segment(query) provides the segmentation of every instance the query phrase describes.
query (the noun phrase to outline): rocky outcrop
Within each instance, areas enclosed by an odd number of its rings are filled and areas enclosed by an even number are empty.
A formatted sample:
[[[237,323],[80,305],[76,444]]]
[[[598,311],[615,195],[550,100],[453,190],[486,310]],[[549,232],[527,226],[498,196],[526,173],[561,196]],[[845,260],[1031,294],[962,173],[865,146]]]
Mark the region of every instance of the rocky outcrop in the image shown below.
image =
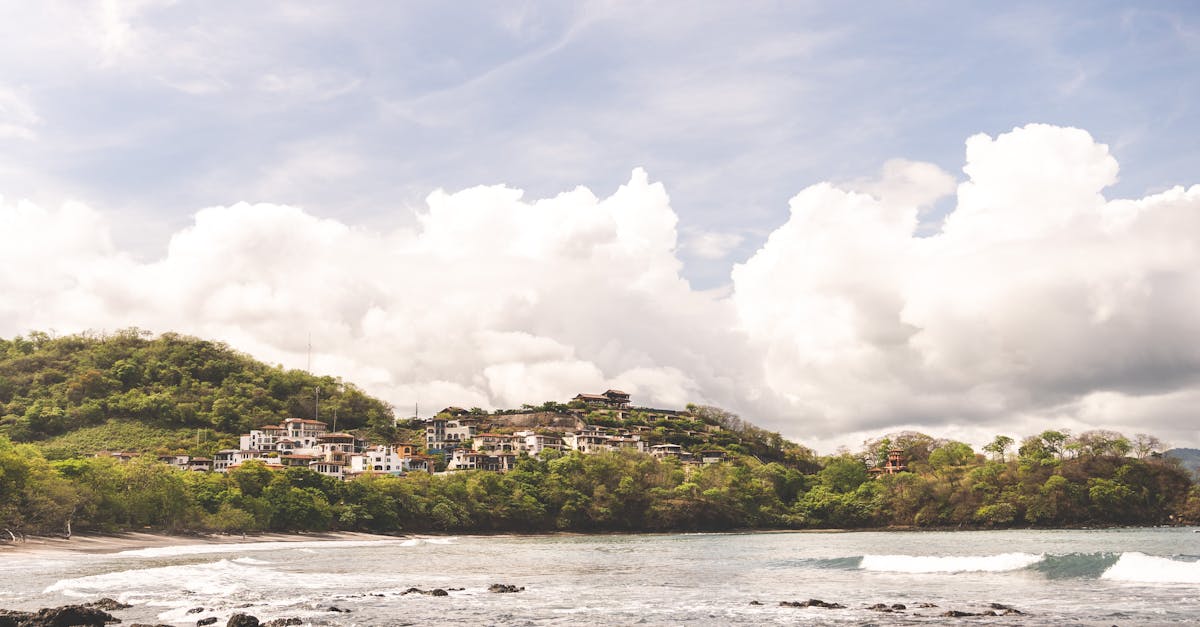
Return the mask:
[[[441,597],[448,596],[447,590],[439,588],[428,590],[424,590],[412,587],[401,593],[401,595],[416,594]]]
[[[236,613],[231,616],[226,625],[226,627],[260,627],[260,623],[258,618],[254,616],[242,613]]]
[[[204,627],[208,625],[211,625],[216,623],[218,619],[215,617],[208,617],[198,620],[196,623],[197,627]]]
[[[286,627],[296,625],[300,625],[304,622],[298,618],[277,618],[262,624],[262,627]]]
[[[84,606],[101,610],[108,611],[127,609],[133,606],[106,597],[96,601],[84,604]]]
[[[120,623],[119,619],[98,608],[81,605],[68,605],[55,608],[44,608],[34,612],[24,612],[8,610],[0,610],[0,627],[102,627],[108,623]]]
[[[519,587],[512,585],[496,583],[489,586],[488,591],[494,593],[515,593],[526,590],[523,586]]]
[[[836,603],[831,603],[816,599],[810,599],[806,601],[783,601],[779,603],[779,607],[796,607],[800,608],[805,607],[814,607],[828,609],[844,609],[846,606]]]

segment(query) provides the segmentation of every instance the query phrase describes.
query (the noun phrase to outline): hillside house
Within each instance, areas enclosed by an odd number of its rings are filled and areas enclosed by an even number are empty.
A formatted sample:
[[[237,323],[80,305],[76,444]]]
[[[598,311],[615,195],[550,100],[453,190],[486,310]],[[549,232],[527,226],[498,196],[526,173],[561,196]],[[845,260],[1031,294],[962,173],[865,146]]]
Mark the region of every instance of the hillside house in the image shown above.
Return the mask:
[[[479,426],[475,420],[463,419],[450,419],[434,417],[428,420],[426,426],[426,450],[430,452],[439,452],[459,447],[463,441],[472,440],[479,432]]]
[[[886,461],[880,466],[868,470],[873,476],[890,475],[906,471],[907,468],[902,449],[890,449]]]
[[[682,446],[675,444],[658,444],[650,447],[650,454],[655,457],[660,459],[672,457],[679,458],[683,455]]]
[[[630,394],[624,392],[619,390],[610,389],[601,394],[579,394],[575,396],[573,400],[582,402],[588,406],[615,409],[628,409],[630,406]]]
[[[518,438],[518,450],[526,453],[532,456],[536,456],[546,449],[563,450],[564,448],[563,440],[560,436],[540,434],[530,431],[520,431],[513,434]]]

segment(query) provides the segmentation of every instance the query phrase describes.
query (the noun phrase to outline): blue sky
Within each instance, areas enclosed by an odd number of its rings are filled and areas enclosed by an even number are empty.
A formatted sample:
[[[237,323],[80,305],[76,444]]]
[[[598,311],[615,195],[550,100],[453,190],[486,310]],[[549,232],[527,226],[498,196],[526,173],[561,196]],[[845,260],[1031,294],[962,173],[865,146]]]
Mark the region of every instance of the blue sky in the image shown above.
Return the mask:
[[[317,363],[397,403],[498,406],[574,394],[580,386],[623,385],[660,404],[692,398],[729,406],[791,436],[832,445],[874,430],[914,426],[982,439],[1001,426],[1169,426],[1200,393],[1200,355],[1170,350],[1195,332],[1196,304],[1156,299],[1166,284],[1192,286],[1194,198],[1172,187],[1195,185],[1200,154],[1200,9],[1188,2],[832,2],[194,3],[140,1],[0,3],[0,197],[0,239],[12,248],[0,262],[36,273],[0,275],[12,306],[0,306],[0,333],[140,326],[212,336],[291,367],[307,363],[298,328],[327,348]],[[1040,371],[1035,355],[1064,336],[1063,355],[1101,345],[1125,347],[1129,355],[1091,356],[1141,370]],[[1032,240],[1024,261],[1047,269],[1039,279],[1010,263],[1012,251],[988,232]],[[1097,193],[1157,208],[1136,219],[1124,203],[1099,203]],[[1129,268],[1092,259],[1115,230],[1110,248]],[[579,310],[564,301],[603,298],[612,311]],[[315,291],[327,308],[291,319]],[[304,266],[325,283],[294,281],[288,270]],[[1044,315],[1036,321],[1000,305],[1017,302]],[[936,238],[947,215],[960,217],[957,233]],[[1065,331],[1033,345],[1047,319]],[[1126,311],[1110,301],[1135,287],[1134,307]],[[437,322],[425,308],[473,312]],[[123,283],[134,274],[151,287],[143,294]],[[470,337],[450,350],[430,338]],[[646,324],[636,326],[618,312],[639,312]],[[876,206],[836,190],[870,193]],[[947,274],[957,264],[987,275]],[[1145,386],[1147,371],[1167,384]]]
[[[504,183],[541,198],[581,185],[607,194],[639,166],[666,184],[681,221],[681,240],[713,231],[743,239],[716,260],[682,250],[687,276],[704,288],[727,283],[730,263],[748,257],[786,216],[786,200],[809,183],[871,177],[891,157],[927,161],[957,174],[966,136],[981,132],[996,134],[1033,121],[1084,128],[1108,145],[1125,167],[1110,196],[1137,196],[1188,181],[1198,159],[1196,95],[1200,93],[1200,20],[1190,3],[737,3],[319,3],[288,9],[267,5],[138,2],[7,6],[0,87],[19,102],[0,108],[0,119],[36,135],[34,140],[4,140],[0,186],[7,197],[77,198],[122,218],[117,238],[143,254],[160,254],[166,237],[201,207],[244,200],[289,203],[357,225],[398,222],[432,190]]]

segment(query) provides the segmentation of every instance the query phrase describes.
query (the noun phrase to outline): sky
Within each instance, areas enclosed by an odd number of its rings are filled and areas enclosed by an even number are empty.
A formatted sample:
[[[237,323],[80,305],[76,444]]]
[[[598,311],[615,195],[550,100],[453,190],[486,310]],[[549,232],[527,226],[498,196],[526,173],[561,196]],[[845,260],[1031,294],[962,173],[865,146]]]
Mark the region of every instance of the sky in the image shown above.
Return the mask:
[[[1187,2],[866,2],[197,3],[133,1],[0,3],[0,333],[107,331],[134,326],[213,338],[269,362],[342,377],[394,404],[400,416],[450,405],[502,408],[621,387],[646,406],[712,403],[823,452],[905,428],[982,445],[998,433],[1019,438],[1049,428],[1152,433],[1177,446],[1200,446],[1200,152],[1200,9]]]

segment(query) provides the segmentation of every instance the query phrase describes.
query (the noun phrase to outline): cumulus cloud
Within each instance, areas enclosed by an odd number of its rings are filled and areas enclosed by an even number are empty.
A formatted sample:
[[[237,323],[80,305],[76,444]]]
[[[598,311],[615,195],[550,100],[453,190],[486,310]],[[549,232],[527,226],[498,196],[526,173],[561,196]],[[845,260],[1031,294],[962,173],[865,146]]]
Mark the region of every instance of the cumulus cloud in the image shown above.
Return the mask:
[[[791,216],[748,261],[733,268],[731,289],[720,293],[695,290],[680,276],[678,221],[663,187],[640,170],[605,199],[584,187],[536,201],[505,185],[433,192],[415,218],[396,216],[403,228],[368,228],[320,218],[292,205],[242,204],[202,209],[190,226],[173,235],[162,258],[140,262],[112,245],[108,218],[78,203],[46,210],[27,202],[0,202],[0,333],[52,328],[60,332],[136,326],[216,337],[269,362],[303,368],[311,336],[314,370],[341,375],[396,404],[403,415],[419,401],[423,414],[446,405],[511,407],[615,387],[631,391],[638,402],[675,408],[689,401],[720,404],[823,450],[903,426],[980,442],[999,432],[1021,434],[1052,426],[1152,431],[1179,444],[1196,444],[1193,430],[1179,426],[1200,393],[1200,187],[1178,188],[1136,200],[1107,200],[1102,191],[1117,179],[1117,164],[1106,148],[1082,130],[1032,125],[1002,135],[970,137],[955,207],[937,234],[918,238],[921,213],[954,186],[954,177],[926,163],[891,161],[878,181],[812,185],[790,200]]]
[[[957,205],[938,236],[914,238],[919,209],[821,184],[804,191],[791,200],[791,217],[753,258],[734,269],[734,299],[742,325],[764,358],[767,383],[826,431],[883,429],[895,425],[977,424],[977,432],[1008,429],[1004,421],[1019,418],[1031,423],[1071,419],[1095,426],[1155,429],[1190,442],[1195,436],[1177,423],[1179,403],[1200,385],[1200,298],[1200,186],[1177,188],[1138,200],[1105,200],[1101,190],[1115,182],[1118,168],[1108,149],[1082,130],[1031,124],[995,138],[980,134],[967,140],[966,181],[957,187]]]

